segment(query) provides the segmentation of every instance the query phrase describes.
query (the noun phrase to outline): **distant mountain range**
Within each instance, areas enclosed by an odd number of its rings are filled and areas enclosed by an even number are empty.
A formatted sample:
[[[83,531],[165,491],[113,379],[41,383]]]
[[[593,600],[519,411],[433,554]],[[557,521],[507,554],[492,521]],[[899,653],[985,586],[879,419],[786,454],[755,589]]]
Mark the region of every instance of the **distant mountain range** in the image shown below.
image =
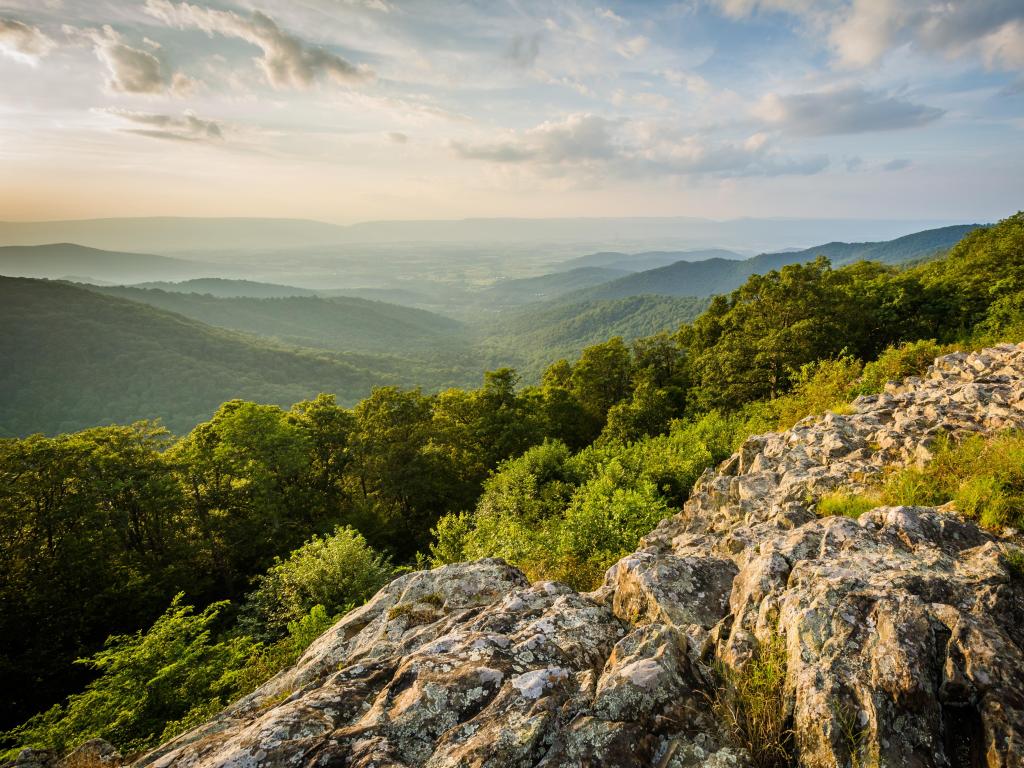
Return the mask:
[[[744,258],[741,254],[723,249],[704,249],[687,251],[656,251],[631,254],[618,252],[601,252],[573,258],[560,263],[559,267],[571,270],[584,267],[597,267],[628,272],[638,272],[653,269],[682,261],[699,261],[714,259],[740,260]]]
[[[820,255],[826,256],[837,266],[861,260],[871,260],[893,264],[925,258],[952,247],[966,234],[981,225],[958,225],[915,233],[889,241],[854,243],[832,242],[804,250],[762,254],[745,260],[715,258],[698,261],[679,261],[670,265],[629,275],[586,289],[563,296],[565,300],[615,299],[644,294],[675,296],[707,296],[731,292],[753,274],[762,274],[788,265],[811,261]]]
[[[352,297],[323,298],[314,296],[288,296],[261,298],[238,296],[225,298],[207,294],[174,292],[142,287],[101,287],[85,286],[96,292],[145,304],[182,315],[212,326],[259,335],[289,344],[368,354],[385,354],[423,358],[445,352],[455,353],[466,348],[465,329],[461,322],[419,309]],[[228,290],[257,290],[260,284],[246,283]],[[222,288],[235,281],[222,281],[216,284]],[[267,290],[277,290],[281,286],[267,286]]]
[[[537,380],[544,367],[560,357],[573,358],[587,345],[618,335],[631,339],[670,329],[694,318],[707,304],[709,295],[731,291],[752,275],[826,255],[839,265],[866,258],[893,264],[921,259],[952,247],[974,224],[924,231],[890,241],[857,243],[832,242],[806,250],[764,254],[748,259],[712,257],[633,272],[606,266],[580,266],[530,279],[501,281],[485,289],[452,291],[450,300],[464,300],[465,323],[423,309],[342,295],[346,290],[330,290],[319,296],[285,285],[207,277],[139,286],[78,286],[66,282],[10,277],[0,280],[0,436],[73,430],[90,425],[160,417],[175,431],[183,431],[206,419],[222,401],[236,397],[286,405],[322,391],[335,393],[341,402],[353,403],[378,385],[420,386],[427,390],[474,385],[484,370],[512,364],[529,383]],[[120,280],[126,272],[193,269],[194,262],[145,254],[100,251],[71,245],[0,248],[0,271],[21,270],[37,274],[91,274]],[[409,288],[351,289],[381,296],[429,297],[441,282]],[[619,263],[621,255],[594,254],[596,263]],[[661,252],[631,262],[636,265],[676,254]]]
[[[239,279],[213,278],[199,278],[175,282],[165,281],[157,281],[138,283],[131,287],[143,289],[154,289],[172,293],[201,294],[224,298],[248,297],[253,298],[273,298],[307,296],[316,296],[317,292],[311,289]],[[79,280],[75,282],[89,282]]]
[[[219,272],[220,268],[198,262],[145,253],[121,252],[102,250],[71,243],[54,243],[45,245],[0,247],[0,275],[15,277],[26,277],[56,279],[69,278],[102,282],[132,282],[157,279],[182,279]]]
[[[149,217],[36,222],[0,222],[0,245],[36,245],[67,241],[109,250],[166,253],[208,250],[257,250],[290,249],[352,243],[482,243],[594,244],[603,249],[627,247],[631,250],[672,250],[684,245],[689,248],[724,248],[757,252],[834,239],[848,241],[859,239],[885,240],[952,222],[929,220],[769,219],[748,218],[719,221],[690,217],[507,219],[503,218],[438,221],[376,221],[344,226],[299,219]]]
[[[293,350],[277,347],[142,304],[63,283],[0,277],[0,390],[0,436],[75,430],[89,426],[159,417],[174,431],[183,431],[208,418],[223,401],[236,397],[286,405],[322,392],[336,393],[340,401],[351,404],[367,394],[373,385],[413,383],[402,373],[407,367],[402,361]]]

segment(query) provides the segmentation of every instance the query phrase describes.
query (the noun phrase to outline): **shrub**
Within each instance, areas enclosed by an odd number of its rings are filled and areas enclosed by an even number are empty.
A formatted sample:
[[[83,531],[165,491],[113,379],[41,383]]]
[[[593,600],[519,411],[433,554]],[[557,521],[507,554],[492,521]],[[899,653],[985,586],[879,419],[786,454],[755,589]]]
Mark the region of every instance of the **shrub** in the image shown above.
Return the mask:
[[[792,392],[775,400],[778,415],[777,429],[787,429],[808,415],[817,414],[847,406],[855,383],[860,376],[862,368],[860,361],[847,354],[834,359],[823,360],[803,365],[797,374]]]
[[[212,641],[214,627],[227,603],[215,603],[198,614],[178,595],[164,614],[144,633],[110,636],[104,649],[80,663],[93,667],[100,675],[81,693],[70,696],[65,705],[56,705],[5,735],[20,745],[54,749],[62,753],[91,738],[105,738],[125,753],[153,746],[166,730],[176,731],[175,723],[196,723],[225,705],[236,691],[238,675],[255,649],[250,638],[236,637],[219,642]]]
[[[1004,556],[1005,563],[1008,571],[1012,579],[1019,582],[1024,580],[1024,551],[1018,548],[1014,548],[1007,551]]]
[[[270,569],[256,580],[256,589],[247,596],[240,623],[243,630],[262,640],[275,640],[285,635],[290,623],[301,620],[316,606],[322,606],[328,615],[344,614],[352,605],[364,602],[391,578],[393,570],[388,559],[371,548],[361,534],[351,528],[341,527],[329,536],[315,536],[284,560],[278,558]]]
[[[718,720],[725,725],[739,745],[747,750],[755,768],[786,768],[793,763],[793,733],[790,727],[790,715],[785,693],[787,662],[785,642],[781,636],[773,635],[770,640],[760,645],[751,659],[739,668],[718,665],[719,685],[711,701]]]
[[[888,347],[873,361],[866,364],[854,393],[867,395],[880,393],[888,381],[898,382],[909,376],[919,376],[924,374],[935,358],[950,351],[950,347],[941,345],[934,340],[925,339]]]

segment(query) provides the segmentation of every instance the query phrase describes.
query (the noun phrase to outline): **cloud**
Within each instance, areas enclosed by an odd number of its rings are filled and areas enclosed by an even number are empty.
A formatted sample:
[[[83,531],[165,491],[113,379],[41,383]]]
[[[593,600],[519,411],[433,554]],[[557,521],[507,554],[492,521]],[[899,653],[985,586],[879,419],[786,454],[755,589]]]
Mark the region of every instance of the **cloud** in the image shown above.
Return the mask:
[[[404,144],[408,143],[409,139],[408,135],[404,133],[400,132],[390,132],[388,135],[389,139],[394,143],[400,144]]]
[[[505,54],[506,58],[524,69],[528,69],[533,67],[540,52],[541,33],[535,33],[528,36],[519,35],[513,39]]]
[[[550,121],[503,141],[477,143],[453,142],[450,147],[461,158],[503,164],[526,165],[545,175],[558,175],[573,171],[596,177],[613,176],[622,177],[710,175],[723,177],[760,175],[769,176],[816,173],[828,166],[828,158],[822,155],[791,157],[775,150],[766,134],[756,134],[743,140],[714,142],[703,136],[681,135],[670,127],[655,123],[608,119],[592,114],[576,114],[559,121]]]
[[[675,69],[670,68],[658,72],[667,82],[673,85],[683,87],[689,92],[699,96],[703,96],[708,95],[711,91],[711,85],[706,79],[696,74]]]
[[[279,28],[275,21],[261,11],[255,11],[249,20],[234,12],[205,8],[185,2],[176,4],[168,0],[147,0],[145,12],[171,26],[199,29],[212,36],[216,34],[245,41],[261,49],[262,57],[259,62],[270,84],[276,88],[308,88],[318,80],[325,77],[339,83],[354,83],[373,78],[372,71],[319,47],[308,45],[297,37]]]
[[[41,58],[46,56],[55,46],[54,41],[46,35],[38,28],[13,19],[0,18],[0,52],[19,61],[30,64],[35,64]]]
[[[617,155],[612,134],[613,121],[591,114],[574,114],[561,121],[549,121],[525,132],[522,137],[498,142],[471,144],[454,142],[451,147],[463,158],[505,163],[534,162],[543,165],[554,165],[608,159]]]
[[[1015,69],[1024,67],[1024,6],[1019,0],[981,0],[939,3],[930,0],[855,0],[848,9],[837,14],[829,36],[840,62],[847,66],[862,66],[876,63],[891,49],[906,45],[924,52],[954,58],[971,55],[979,56],[989,68]]]
[[[814,8],[816,0],[713,0],[713,4],[717,6],[724,14],[732,18],[745,18],[756,13],[773,12],[783,12],[796,15],[804,14]]]
[[[907,47],[920,53],[954,59],[970,56],[979,59],[989,69],[1017,70],[1024,68],[1024,4],[1019,0],[960,0],[956,2],[940,2],[935,0],[767,0],[712,0],[724,15],[740,19],[767,12],[785,13],[795,17],[812,37],[826,39],[840,67],[856,68],[874,65],[893,49]]]
[[[155,138],[183,141],[206,142],[217,142],[224,138],[225,129],[224,124],[217,121],[199,118],[190,110],[186,110],[181,117],[164,114],[140,112],[115,108],[109,108],[102,111],[132,123],[143,126],[142,128],[122,129],[128,132]]]
[[[81,30],[68,26],[64,27],[65,34],[90,42],[96,56],[106,67],[109,75],[107,85],[112,91],[135,94],[159,94],[167,92],[180,96],[187,96],[196,88],[197,82],[179,72],[169,76],[165,71],[160,60],[154,53],[128,45],[117,31],[108,25],[100,29],[90,28]]]
[[[755,114],[784,132],[800,136],[819,136],[896,130],[922,126],[938,119],[944,114],[943,110],[919,104],[856,87],[846,87],[832,90],[789,95],[769,94],[756,106]]]
[[[912,163],[909,159],[903,158],[896,158],[885,163],[881,166],[883,171],[891,172],[903,170],[911,167]]]

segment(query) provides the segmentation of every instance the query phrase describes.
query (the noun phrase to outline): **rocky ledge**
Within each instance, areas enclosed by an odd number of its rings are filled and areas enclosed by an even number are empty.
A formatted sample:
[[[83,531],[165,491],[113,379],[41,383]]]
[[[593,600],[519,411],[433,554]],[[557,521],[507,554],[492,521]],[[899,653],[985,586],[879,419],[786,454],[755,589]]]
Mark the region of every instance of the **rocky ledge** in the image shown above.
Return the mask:
[[[951,510],[919,507],[879,507],[855,519],[816,516],[816,502],[826,492],[867,487],[889,466],[927,461],[936,433],[992,432],[1024,426],[1024,347],[1007,346],[939,358],[925,377],[890,386],[882,395],[858,398],[851,414],[806,419],[787,432],[753,437],[715,471],[705,472],[681,513],[663,522],[629,555],[609,570],[602,588],[582,595],[559,583],[529,583],[522,573],[499,560],[485,560],[408,574],[396,580],[316,641],[297,664],[212,720],[138,760],[135,766],[341,766],[387,768],[478,766],[748,766],[752,758],[715,719],[710,703],[721,668],[742,669],[766,642],[785,648],[785,692],[797,764],[811,768],[869,766],[957,768],[1024,765],[1024,589],[1007,560],[1016,532],[986,533]]]

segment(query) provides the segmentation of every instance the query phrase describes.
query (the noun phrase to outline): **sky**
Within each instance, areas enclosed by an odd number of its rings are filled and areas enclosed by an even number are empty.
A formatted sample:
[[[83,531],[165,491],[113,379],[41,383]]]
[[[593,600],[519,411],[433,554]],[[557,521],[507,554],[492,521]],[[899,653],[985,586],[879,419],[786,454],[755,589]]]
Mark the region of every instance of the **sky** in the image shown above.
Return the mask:
[[[694,0],[609,3],[572,0],[0,0],[0,220],[169,215],[301,217],[340,223],[370,220],[484,217],[638,216],[912,218],[965,221],[994,220],[1024,206],[1024,0]]]

